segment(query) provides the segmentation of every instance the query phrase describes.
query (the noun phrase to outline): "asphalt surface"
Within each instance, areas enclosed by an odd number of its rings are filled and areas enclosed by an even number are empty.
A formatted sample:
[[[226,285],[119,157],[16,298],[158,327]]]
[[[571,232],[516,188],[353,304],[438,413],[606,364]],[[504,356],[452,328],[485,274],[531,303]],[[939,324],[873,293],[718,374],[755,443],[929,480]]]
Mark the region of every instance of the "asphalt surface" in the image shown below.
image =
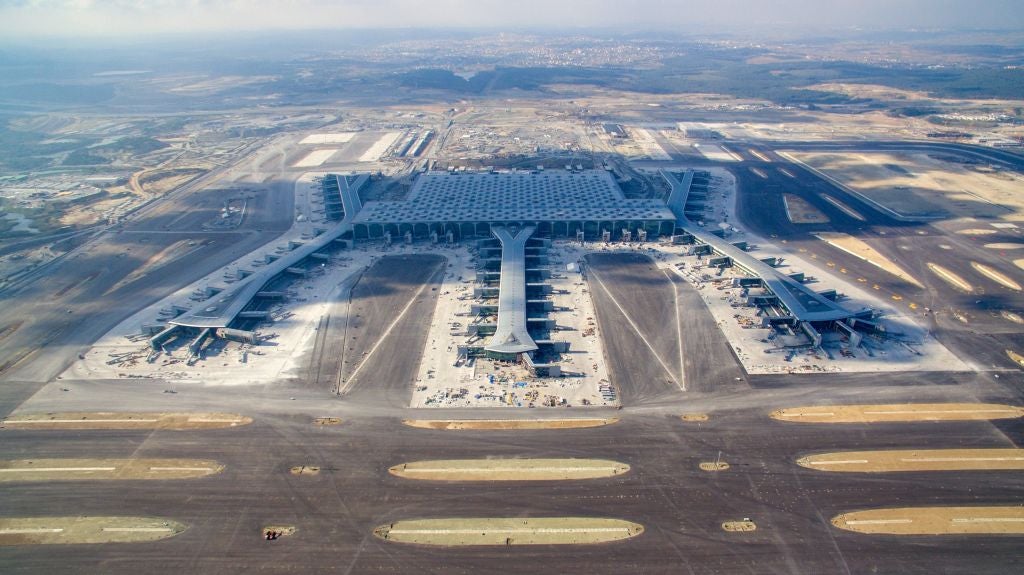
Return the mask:
[[[364,274],[353,289],[346,331],[348,344],[343,351],[343,365],[341,371],[341,392],[347,399],[376,403],[399,408],[409,406],[412,388],[424,349],[438,294],[437,289],[446,271],[446,258],[434,255],[403,255],[382,257]]]
[[[709,423],[685,423],[673,416],[625,412],[619,425],[570,431],[492,432],[452,432],[406,428],[397,418],[350,415],[341,427],[314,427],[308,417],[266,413],[250,426],[213,432],[99,432],[68,434],[4,430],[2,457],[69,457],[74,455],[212,458],[228,466],[221,475],[189,481],[4,484],[4,516],[64,514],[125,514],[174,518],[191,526],[184,534],[162,542],[130,545],[22,547],[0,548],[0,565],[5,573],[71,572],[90,573],[184,572],[431,573],[643,572],[648,573],[818,573],[921,572],[968,573],[997,572],[1023,559],[1018,537],[881,537],[842,532],[829,526],[828,519],[847,510],[913,504],[1016,504],[1024,495],[1019,475],[1011,472],[864,474],[836,474],[800,468],[793,460],[810,452],[850,449],[1010,446],[1005,435],[987,423],[826,426],[772,422],[763,408],[714,413]],[[561,516],[615,517],[639,522],[647,528],[642,536],[624,543],[579,547],[440,549],[388,543],[371,535],[372,528],[402,519],[459,516]],[[606,457],[632,465],[632,472],[617,478],[555,483],[448,483],[405,480],[390,475],[386,468],[410,459],[494,457]],[[272,542],[263,541],[259,529],[269,524],[297,526],[296,536]],[[728,534],[719,524],[748,517],[759,526],[752,534]],[[720,457],[733,467],[717,474],[698,470],[698,463]],[[321,465],[320,476],[294,476],[287,471],[293,465]]]
[[[290,226],[294,202],[291,184],[285,182],[265,187],[254,193],[243,222],[235,229],[219,232],[204,230],[203,225],[218,220],[221,204],[203,188],[183,193],[143,211],[129,223],[99,235],[33,274],[32,280],[0,294],[0,327],[18,326],[0,340],[0,375],[10,380],[44,383],[52,380],[92,343],[128,316],[193,281],[228,264],[276,238]],[[119,283],[163,250],[181,240],[196,241],[196,248],[167,266],[159,267],[118,288]],[[29,366],[25,362],[34,356],[44,356]]]
[[[672,283],[649,257],[637,254],[599,253],[586,255],[587,284],[593,300],[612,384],[619,388],[622,403],[628,404],[679,399],[685,387],[680,329],[682,312],[678,311]]]
[[[938,221],[922,222],[897,221],[800,166],[789,162],[767,147],[731,145],[730,149],[744,160],[733,164],[738,190],[737,217],[753,231],[830,267],[835,272],[874,290],[904,312],[931,326],[938,339],[967,363],[988,369],[1015,369],[1019,367],[1005,353],[1006,349],[1018,350],[1024,348],[1024,326],[1005,319],[999,312],[1024,313],[1024,299],[1019,292],[1006,288],[973,269],[970,261],[987,265],[1024,285],[1024,272],[1012,262],[1015,253],[982,247],[989,242],[1021,242],[1021,230],[1001,230],[997,234],[973,237],[955,233],[959,229],[987,227],[983,222]],[[921,289],[817,239],[810,233],[822,231],[844,232],[861,239],[901,267],[925,286]],[[783,193],[798,195],[827,215],[831,221],[827,224],[793,224],[787,219],[782,201]],[[975,286],[974,293],[964,293],[941,279],[927,266],[931,262],[952,271]],[[822,193],[835,197],[865,217],[863,222],[849,216],[822,198]],[[857,149],[897,151],[903,149],[894,145],[876,146],[860,143]],[[941,146],[943,153],[961,152],[959,146]],[[750,152],[754,148],[772,161],[763,162]],[[907,145],[909,150],[922,151],[920,145]],[[767,178],[755,173],[751,168],[758,168]],[[995,161],[1008,154],[998,151]],[[788,177],[781,169],[787,170],[797,177]]]
[[[102,294],[132,269],[116,262],[141,257],[133,246],[132,255],[96,254],[92,264],[63,270],[101,273],[53,297],[77,276],[59,275],[5,302],[0,325],[14,318],[27,324],[0,343],[0,358],[55,325],[41,293],[57,308],[71,298],[96,310],[0,376],[0,413],[119,409],[127,411],[226,411],[254,417],[251,426],[205,431],[53,431],[0,429],[0,459],[79,457],[213,458],[227,466],[220,475],[186,481],[10,483],[0,486],[0,516],[129,515],[164,517],[189,524],[184,534],[158,542],[135,544],[0,547],[1,573],[614,573],[1004,573],[1016,571],[1024,559],[1020,536],[891,537],[857,534],[831,528],[829,518],[846,511],[912,505],[1016,505],[1024,498],[1024,481],[1014,472],[835,474],[799,467],[794,460],[814,452],[898,448],[1014,447],[1024,441],[1024,421],[848,425],[791,424],[768,418],[775,408],[844,402],[971,401],[1024,404],[1024,376],[995,357],[1017,331],[988,332],[999,318],[981,305],[961,299],[968,323],[933,314],[935,333],[973,363],[994,362],[998,372],[743,376],[698,294],[639,255],[591,256],[588,270],[612,374],[622,389],[623,410],[414,410],[405,408],[432,317],[434,286],[445,267],[428,259],[385,258],[367,272],[353,291],[351,317],[360,316],[357,356],[372,350],[348,392],[339,397],[328,386],[288,381],[242,389],[205,382],[164,394],[165,382],[144,380],[88,381],[55,380],[50,373],[119,318],[235,253],[218,250],[116,296]],[[646,526],[643,535],[625,542],[581,547],[492,547],[443,549],[390,543],[372,536],[374,527],[404,518],[582,516],[623,518]],[[610,458],[631,465],[630,473],[609,479],[548,483],[445,483],[404,480],[388,474],[388,467],[408,460],[499,457]],[[621,417],[620,423],[599,428],[532,431],[440,431],[403,427],[401,418],[550,417],[559,414]],[[762,233],[824,249],[799,228],[791,229],[756,175],[740,177],[740,215]],[[833,218],[837,230],[866,234],[899,229],[899,242],[917,238],[921,228],[944,239],[921,240],[923,248],[948,240],[940,228],[892,222],[873,212],[867,225]],[[643,331],[670,371],[681,372],[688,391],[680,392],[633,330],[626,316]],[[295,525],[294,536],[265,542],[260,529],[270,525]],[[753,533],[725,533],[721,522],[748,518],[758,525]],[[938,301],[956,295],[926,275],[927,291]],[[699,470],[697,464],[722,458],[731,468],[715,474]],[[814,200],[817,179],[785,189]],[[296,465],[319,465],[319,476],[295,476],[287,470]],[[679,413],[709,412],[708,422],[682,422]],[[340,426],[312,425],[317,416],[340,416]],[[260,239],[250,230],[231,250]],[[871,210],[830,189],[865,215]],[[682,361],[676,321],[676,309],[680,314]]]

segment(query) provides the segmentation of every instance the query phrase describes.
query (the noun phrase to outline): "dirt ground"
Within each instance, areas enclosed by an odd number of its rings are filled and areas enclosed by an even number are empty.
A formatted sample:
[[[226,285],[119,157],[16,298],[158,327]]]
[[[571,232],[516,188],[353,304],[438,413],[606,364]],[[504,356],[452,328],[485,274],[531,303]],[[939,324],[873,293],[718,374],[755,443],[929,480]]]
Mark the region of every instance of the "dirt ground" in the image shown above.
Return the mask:
[[[15,429],[160,429],[176,430],[225,428],[246,425],[252,422],[252,418],[234,414],[218,413],[168,413],[120,412],[64,412],[60,413],[30,414],[20,414],[7,418],[0,426]]]
[[[577,418],[579,419],[504,419],[482,420],[403,420],[404,424],[413,427],[432,429],[455,430],[479,430],[542,429],[564,429],[596,427],[618,423],[618,418],[594,419]]]
[[[822,471],[837,472],[896,472],[919,471],[974,470],[1024,470],[1024,449],[951,449],[917,450],[855,451],[815,454],[798,459],[797,463],[801,466]]]
[[[98,480],[146,480],[185,479],[217,474],[223,470],[224,466],[213,460],[179,459],[33,459],[23,460],[0,461],[0,483],[11,482],[32,482]]]
[[[984,534],[1024,534],[1024,507],[1016,506],[993,506],[991,507],[934,507],[881,509],[844,513],[832,519],[832,523],[835,527],[861,533],[905,535]]]
[[[840,405],[831,405],[785,408],[771,413],[772,418],[782,421],[804,423],[861,423],[884,422],[935,421],[961,421],[1018,418],[1024,416],[1024,408],[1001,404],[959,403],[922,404]]]
[[[783,194],[787,215],[792,223],[799,224],[819,224],[828,223],[830,220],[825,214],[803,199],[793,194]]]
[[[529,481],[576,480],[615,476],[627,473],[630,469],[629,465],[615,461],[595,459],[531,459],[505,458],[500,459],[429,460],[404,463],[392,467],[388,470],[392,475],[409,479],[444,481]]]
[[[860,258],[893,275],[918,287],[923,288],[920,282],[893,262],[862,240],[844,233],[822,232],[813,235],[830,245],[845,252]]]
[[[187,526],[177,522],[157,518],[137,517],[34,517],[32,518],[0,518],[0,546],[40,544],[82,544],[142,542],[159,540],[177,535],[186,530]]]
[[[432,519],[401,521],[375,529],[375,535],[390,541],[443,546],[501,545],[542,545],[602,543],[626,539],[639,535],[644,529],[642,525],[618,519],[575,517],[540,517],[527,519],[515,518],[466,518]]]
[[[915,153],[885,153],[846,152],[840,153],[793,153],[797,159],[841,182],[872,200],[902,215],[964,218],[968,217],[1024,221],[1024,199],[1019,192],[1024,181],[1020,174],[980,164],[953,163],[933,154]]]

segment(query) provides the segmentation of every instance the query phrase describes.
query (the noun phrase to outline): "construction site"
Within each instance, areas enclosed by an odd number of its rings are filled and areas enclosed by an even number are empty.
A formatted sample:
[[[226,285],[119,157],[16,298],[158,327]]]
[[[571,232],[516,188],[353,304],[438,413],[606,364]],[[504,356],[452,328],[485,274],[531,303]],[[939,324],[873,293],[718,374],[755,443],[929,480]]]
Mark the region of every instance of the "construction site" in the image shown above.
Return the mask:
[[[734,223],[735,183],[728,171],[714,170],[660,169],[646,173],[668,191],[665,199],[626,199],[610,170],[513,170],[426,172],[418,175],[405,198],[363,201],[366,188],[382,185],[368,174],[306,174],[296,183],[297,215],[291,234],[276,246],[200,280],[129,318],[94,346],[69,372],[80,376],[144,378],[226,385],[307,378],[342,395],[359,389],[359,382],[375,375],[377,346],[365,347],[367,339],[395,331],[415,298],[427,298],[425,334],[408,334],[419,349],[407,358],[417,376],[396,384],[412,407],[566,407],[619,405],[621,370],[602,333],[622,329],[595,305],[587,253],[631,252],[695,286],[747,373],[890,370],[939,365],[952,371],[963,367],[920,328],[890,313],[878,313],[884,304],[828,275],[811,264],[795,270],[793,255],[772,255]],[[661,351],[645,338],[662,328],[637,326],[642,310],[627,311],[609,290],[608,295],[663,368],[654,378],[680,390],[687,388],[678,353]],[[413,261],[422,261],[421,273],[395,285],[395,272],[384,273],[397,257],[404,274]],[[245,198],[237,207],[226,201],[220,220],[244,219]],[[677,321],[666,341],[685,340],[685,326]],[[599,285],[604,290],[628,279],[610,276]],[[394,303],[380,308],[373,294],[386,294]]]

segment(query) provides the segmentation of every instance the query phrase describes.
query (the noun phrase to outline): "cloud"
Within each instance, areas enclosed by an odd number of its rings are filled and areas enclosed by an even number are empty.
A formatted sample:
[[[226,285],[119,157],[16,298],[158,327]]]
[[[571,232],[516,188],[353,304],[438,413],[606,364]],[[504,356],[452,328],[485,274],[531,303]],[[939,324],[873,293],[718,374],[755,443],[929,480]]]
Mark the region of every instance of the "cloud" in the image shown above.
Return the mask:
[[[1024,28],[1024,13],[1018,0],[573,0],[275,0],[0,0],[0,33],[11,36],[80,35],[132,35],[186,31],[394,27],[631,27],[659,27],[691,32],[713,32],[722,27],[746,27],[776,24],[812,30],[816,27],[971,27]]]

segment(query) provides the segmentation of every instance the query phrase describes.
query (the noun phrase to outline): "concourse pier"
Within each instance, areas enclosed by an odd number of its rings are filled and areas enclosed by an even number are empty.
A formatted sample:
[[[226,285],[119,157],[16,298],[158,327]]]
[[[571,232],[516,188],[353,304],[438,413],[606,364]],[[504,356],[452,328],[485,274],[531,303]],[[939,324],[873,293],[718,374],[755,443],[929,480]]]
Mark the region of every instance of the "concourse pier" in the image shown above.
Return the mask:
[[[526,281],[525,277],[526,257],[526,243],[536,228],[529,226],[524,228],[514,235],[505,227],[494,226],[491,231],[501,244],[502,250],[499,289],[498,317],[496,330],[485,350],[496,355],[513,357],[522,353],[535,351],[539,348],[527,331],[526,304]]]
[[[459,356],[480,357],[522,364],[535,376],[560,377],[561,373],[560,365],[545,359],[568,351],[569,342],[550,340],[551,333],[558,329],[555,320],[548,317],[553,308],[550,298],[552,285],[543,281],[551,276],[551,270],[545,267],[550,239],[533,237],[536,226],[496,226],[491,227],[492,238],[479,240],[476,245],[479,252],[491,255],[500,250],[500,260],[492,257],[482,261],[477,271],[477,285],[473,295],[484,302],[471,306],[476,318],[467,328],[473,340],[487,339],[484,345],[470,343],[459,348]],[[494,262],[501,262],[497,270]]]

